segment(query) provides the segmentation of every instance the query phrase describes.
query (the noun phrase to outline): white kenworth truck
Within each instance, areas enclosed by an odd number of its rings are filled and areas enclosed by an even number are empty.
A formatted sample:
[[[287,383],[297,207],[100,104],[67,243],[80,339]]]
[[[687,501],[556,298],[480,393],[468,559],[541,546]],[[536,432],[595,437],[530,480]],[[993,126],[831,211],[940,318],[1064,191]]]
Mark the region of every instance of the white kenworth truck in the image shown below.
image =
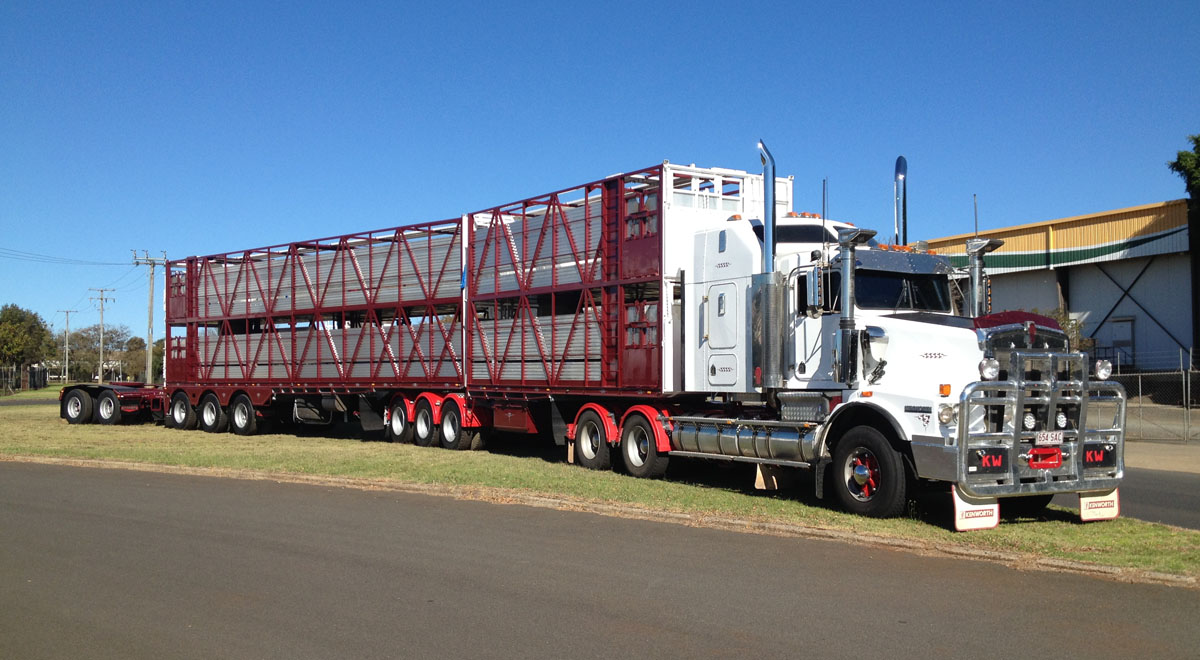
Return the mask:
[[[1123,476],[1125,393],[1119,384],[1106,381],[1112,369],[1104,360],[1089,366],[1086,354],[1072,351],[1067,336],[1053,319],[1022,312],[988,313],[983,255],[1001,245],[998,240],[974,239],[968,245],[971,262],[968,291],[952,297],[960,277],[945,258],[921,250],[875,245],[872,231],[840,223],[800,222],[794,214],[776,223],[774,191],[766,185],[762,226],[737,218],[696,232],[690,245],[665,245],[664,249],[690,252],[693,267],[679,276],[685,282],[674,312],[682,320],[684,391],[705,391],[718,409],[703,415],[674,409],[669,417],[671,456],[722,457],[759,463],[759,487],[776,485],[788,466],[814,469],[819,496],[828,484],[846,510],[869,516],[896,516],[904,510],[912,486],[923,480],[950,484],[957,530],[990,528],[999,522],[1001,502],[1008,512],[1024,515],[1040,512],[1055,494],[1078,493],[1083,520],[1111,519],[1119,514],[1117,487]],[[836,245],[775,244],[777,235],[794,235],[801,224],[836,233]],[[768,182],[774,177],[774,163],[760,144]]]

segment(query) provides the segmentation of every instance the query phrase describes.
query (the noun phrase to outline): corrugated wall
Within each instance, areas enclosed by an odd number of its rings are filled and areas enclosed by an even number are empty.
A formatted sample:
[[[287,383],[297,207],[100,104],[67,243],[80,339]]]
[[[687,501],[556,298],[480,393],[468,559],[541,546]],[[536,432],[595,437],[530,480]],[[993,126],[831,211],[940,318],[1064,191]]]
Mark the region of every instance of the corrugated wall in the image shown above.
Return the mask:
[[[1004,239],[1004,246],[986,257],[986,268],[993,274],[1123,259],[1188,251],[1187,200],[1174,200],[1167,202],[981,232],[980,237]],[[974,234],[961,234],[928,241],[930,248],[950,257],[955,266],[966,266],[965,243]]]

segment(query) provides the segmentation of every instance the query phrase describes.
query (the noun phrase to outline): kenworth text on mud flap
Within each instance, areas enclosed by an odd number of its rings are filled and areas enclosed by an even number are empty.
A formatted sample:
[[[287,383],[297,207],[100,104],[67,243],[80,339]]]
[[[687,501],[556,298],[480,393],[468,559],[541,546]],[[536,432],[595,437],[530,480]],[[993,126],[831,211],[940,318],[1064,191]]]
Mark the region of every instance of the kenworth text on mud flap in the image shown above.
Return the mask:
[[[1083,520],[1115,518],[1123,466],[1125,395],[1102,361],[1092,367],[1053,320],[1022,312],[988,313],[983,258],[999,241],[971,240],[970,284],[962,297],[952,295],[964,279],[943,256],[874,243],[873,231],[792,212],[793,180],[776,177],[770,153],[760,144],[765,173],[667,163],[445,220],[167,262],[165,387],[143,388],[92,385],[63,389],[61,415],[73,424],[155,418],[176,429],[253,434],[274,423],[313,424],[353,421],[394,441],[457,449],[479,448],[490,432],[551,433],[573,462],[594,470],[618,466],[636,477],[661,477],[672,459],[694,458],[754,463],[759,487],[774,488],[799,469],[813,472],[818,496],[830,491],[846,510],[869,516],[897,516],[921,481],[949,484],[959,530],[995,526],[1001,509],[1035,514],[1058,493],[1078,493]]]

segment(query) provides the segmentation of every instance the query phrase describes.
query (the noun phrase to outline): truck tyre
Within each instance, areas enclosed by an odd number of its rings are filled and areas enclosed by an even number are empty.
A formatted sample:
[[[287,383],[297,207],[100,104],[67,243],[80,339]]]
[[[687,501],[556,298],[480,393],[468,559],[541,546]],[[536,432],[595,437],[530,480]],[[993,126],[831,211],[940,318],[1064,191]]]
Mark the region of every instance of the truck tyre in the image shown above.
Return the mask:
[[[588,469],[605,470],[611,468],[611,458],[610,447],[604,425],[599,415],[594,410],[588,410],[581,415],[575,429],[575,460],[581,466]]]
[[[1040,516],[1049,504],[1053,498],[1053,494],[1041,494],[1028,496],[1004,498],[1000,500],[1000,512],[1002,517],[1009,518],[1030,518]]]
[[[238,394],[230,401],[229,416],[229,424],[235,434],[245,436],[254,435],[258,429],[258,421],[255,408],[248,396],[244,394]]]
[[[463,415],[456,400],[447,398],[442,405],[440,427],[441,444],[443,448],[454,450],[470,449],[473,440],[474,432],[463,428],[462,423]]]
[[[114,391],[106,390],[101,393],[96,402],[95,409],[95,421],[101,424],[111,425],[120,423],[122,415],[119,399]]]
[[[171,415],[174,428],[185,430],[191,430],[196,428],[197,416],[195,411],[190,404],[186,393],[182,392],[178,392],[173,397],[171,401],[171,409],[167,412]]]
[[[385,439],[390,442],[407,443],[413,442],[413,425],[407,418],[407,407],[403,399],[397,399],[390,406],[387,426],[385,428]]]
[[[668,457],[658,453],[652,428],[647,420],[639,415],[632,415],[626,419],[622,429],[621,449],[626,468],[632,476],[644,478],[658,478],[665,474],[668,463]]]
[[[198,413],[199,421],[199,426],[204,432],[217,433],[225,432],[228,428],[229,419],[224,409],[215,395],[210,393],[203,396],[200,401]]]
[[[439,444],[441,439],[441,430],[439,425],[435,424],[432,406],[427,399],[419,399],[414,407],[414,418],[413,422],[415,442],[418,446],[427,447]]]
[[[86,390],[75,389],[68,393],[64,399],[63,404],[63,409],[64,415],[69,424],[84,424],[92,422],[93,412],[93,400]]]
[[[838,441],[833,453],[833,479],[838,500],[847,511],[864,516],[882,518],[898,516],[903,510],[907,502],[907,480],[901,456],[877,429],[867,426],[859,426],[851,429]]]

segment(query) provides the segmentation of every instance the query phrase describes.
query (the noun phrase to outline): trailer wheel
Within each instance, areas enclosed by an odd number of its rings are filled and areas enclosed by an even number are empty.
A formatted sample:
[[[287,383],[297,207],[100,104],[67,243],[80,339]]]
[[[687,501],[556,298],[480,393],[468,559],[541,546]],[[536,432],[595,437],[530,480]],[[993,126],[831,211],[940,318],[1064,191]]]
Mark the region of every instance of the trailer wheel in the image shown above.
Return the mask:
[[[413,424],[407,419],[407,408],[403,399],[398,399],[390,405],[388,423],[385,429],[385,437],[389,442],[410,443],[413,438]]]
[[[230,403],[229,424],[235,434],[244,436],[256,434],[258,427],[258,423],[255,408],[247,395],[243,394],[237,394]]]
[[[441,444],[445,449],[456,450],[471,449],[475,433],[474,431],[462,428],[462,413],[456,399],[446,399],[443,403],[440,426]]]
[[[419,399],[415,405],[413,422],[415,441],[418,446],[427,447],[439,444],[441,439],[441,429],[434,421],[433,411],[428,399]]]
[[[119,400],[114,391],[106,390],[101,393],[96,402],[95,409],[95,422],[107,425],[120,424],[122,413]]]
[[[880,518],[893,517],[902,513],[907,501],[907,480],[902,460],[899,454],[879,431],[869,426],[859,426],[851,429],[838,441],[833,453],[834,480],[837,498],[847,511],[861,515]]]
[[[1028,518],[1040,516],[1053,499],[1053,494],[1041,494],[1028,496],[1004,498],[1000,500],[1000,512],[1002,517],[1009,518]]]
[[[621,447],[626,468],[631,475],[644,478],[656,478],[665,475],[668,463],[668,457],[657,452],[653,431],[648,421],[640,415],[633,415],[625,420],[622,431]]]
[[[199,419],[199,426],[204,432],[217,433],[225,432],[228,428],[229,419],[215,394],[210,393],[203,396],[200,401],[198,413]]]
[[[171,400],[171,407],[169,413],[171,415],[174,428],[185,430],[191,430],[196,427],[197,417],[195,410],[191,406],[187,396],[184,392],[177,392]]]
[[[575,431],[575,458],[579,465],[585,468],[599,470],[605,470],[611,468],[611,459],[610,448],[604,425],[599,415],[594,410],[586,410],[579,418]]]
[[[84,390],[75,389],[68,393],[63,403],[63,409],[65,417],[69,424],[84,424],[92,422],[93,414],[93,402],[91,396]]]

